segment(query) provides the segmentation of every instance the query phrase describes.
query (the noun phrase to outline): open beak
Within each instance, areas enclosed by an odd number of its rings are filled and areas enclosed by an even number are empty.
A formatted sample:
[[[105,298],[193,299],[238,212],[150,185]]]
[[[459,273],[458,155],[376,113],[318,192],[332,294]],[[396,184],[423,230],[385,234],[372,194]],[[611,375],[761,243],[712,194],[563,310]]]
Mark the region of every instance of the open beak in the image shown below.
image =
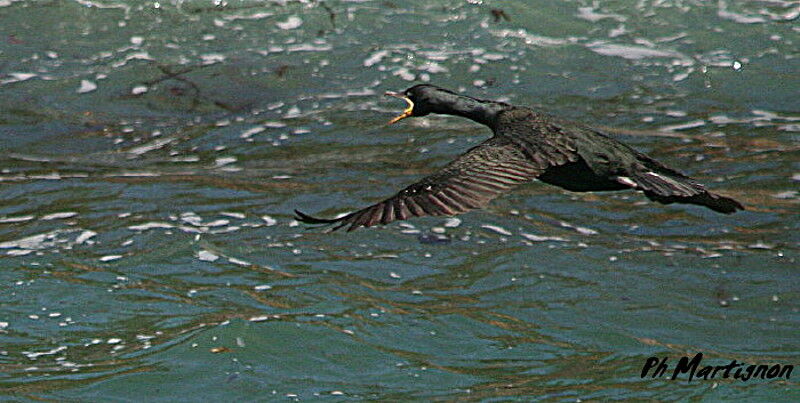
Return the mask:
[[[391,120],[388,124],[392,124],[397,122],[405,118],[412,116],[414,105],[413,101],[412,101],[407,97],[400,93],[389,91],[385,93],[386,96],[390,96],[402,99],[409,105],[403,112],[403,113],[397,116]]]

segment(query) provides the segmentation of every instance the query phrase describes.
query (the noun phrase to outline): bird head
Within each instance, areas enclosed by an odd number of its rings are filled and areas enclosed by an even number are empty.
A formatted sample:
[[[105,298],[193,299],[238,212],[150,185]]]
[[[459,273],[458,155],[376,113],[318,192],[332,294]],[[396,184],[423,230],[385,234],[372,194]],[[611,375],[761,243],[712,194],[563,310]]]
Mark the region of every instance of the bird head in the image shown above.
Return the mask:
[[[402,99],[407,102],[407,107],[402,113],[391,120],[388,124],[392,124],[409,117],[415,117],[424,116],[438,111],[437,107],[445,97],[456,95],[449,91],[429,84],[421,84],[410,87],[401,93],[395,92],[386,92],[385,95]]]

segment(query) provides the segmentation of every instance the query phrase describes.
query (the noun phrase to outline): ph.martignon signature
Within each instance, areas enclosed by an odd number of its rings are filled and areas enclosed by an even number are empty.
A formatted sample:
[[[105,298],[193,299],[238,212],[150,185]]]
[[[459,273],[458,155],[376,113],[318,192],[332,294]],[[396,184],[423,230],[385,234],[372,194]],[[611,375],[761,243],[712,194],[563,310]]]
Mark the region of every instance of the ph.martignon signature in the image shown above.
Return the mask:
[[[779,378],[790,379],[794,366],[777,364],[769,365],[751,365],[733,360],[728,365],[702,366],[703,354],[698,352],[692,359],[687,356],[681,358],[672,369],[668,363],[668,358],[648,357],[642,369],[641,378],[648,376],[655,378],[663,377],[671,370],[670,380],[676,380],[680,374],[688,374],[688,382],[696,378],[705,380],[712,379],[716,377],[737,379],[745,382],[751,379],[770,379]]]

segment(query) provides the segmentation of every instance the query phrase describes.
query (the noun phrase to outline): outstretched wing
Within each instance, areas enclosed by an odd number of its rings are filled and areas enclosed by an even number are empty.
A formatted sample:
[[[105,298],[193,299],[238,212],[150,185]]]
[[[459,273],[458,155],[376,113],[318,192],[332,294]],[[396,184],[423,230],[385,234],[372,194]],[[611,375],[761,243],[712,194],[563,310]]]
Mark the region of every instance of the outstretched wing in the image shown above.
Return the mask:
[[[544,166],[528,159],[523,151],[506,137],[493,137],[465,153],[439,171],[402,190],[392,197],[381,202],[336,219],[326,219],[316,218],[295,210],[297,221],[313,224],[336,224],[332,231],[349,225],[347,232],[361,227],[367,227],[415,217],[428,216],[450,216],[486,206],[494,198],[520,184],[530,181],[543,172]]]

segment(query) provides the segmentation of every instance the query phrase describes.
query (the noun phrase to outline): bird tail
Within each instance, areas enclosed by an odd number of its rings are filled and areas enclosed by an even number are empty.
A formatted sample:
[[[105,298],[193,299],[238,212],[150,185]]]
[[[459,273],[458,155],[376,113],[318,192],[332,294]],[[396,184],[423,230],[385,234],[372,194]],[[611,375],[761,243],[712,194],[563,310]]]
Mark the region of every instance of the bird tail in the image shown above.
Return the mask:
[[[643,191],[646,197],[659,203],[665,204],[680,203],[700,205],[722,214],[731,214],[745,209],[741,203],[731,198],[710,192],[702,185],[683,175],[673,175],[649,171],[638,175],[632,179],[637,183],[637,188]]]
[[[652,200],[664,204],[678,203],[693,204],[703,206],[720,213],[727,214],[732,214],[740,210],[746,209],[741,203],[731,198],[710,192],[706,191],[692,196],[664,196],[650,192],[645,191],[645,195]]]

